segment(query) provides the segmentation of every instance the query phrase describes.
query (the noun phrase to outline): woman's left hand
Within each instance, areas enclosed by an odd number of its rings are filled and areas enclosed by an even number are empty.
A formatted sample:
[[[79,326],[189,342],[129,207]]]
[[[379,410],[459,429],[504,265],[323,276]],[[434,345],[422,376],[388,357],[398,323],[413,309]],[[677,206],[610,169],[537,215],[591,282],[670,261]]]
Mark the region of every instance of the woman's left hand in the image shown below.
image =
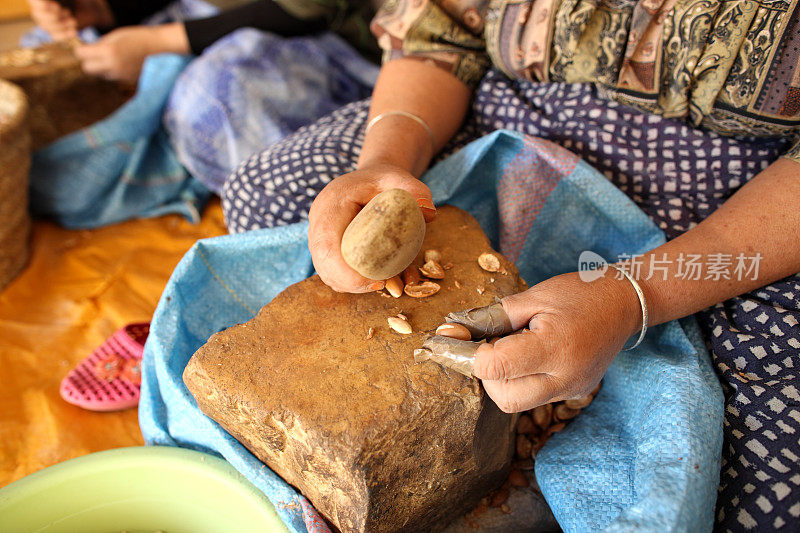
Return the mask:
[[[523,292],[503,299],[502,304],[516,332],[478,347],[472,373],[482,380],[486,392],[504,412],[519,412],[547,403],[586,395],[594,388],[626,341],[641,329],[641,308],[635,291],[627,279],[617,280],[612,269],[604,277],[590,282],[583,282],[577,273],[564,274],[547,280]]]
[[[88,74],[112,80],[131,82],[136,82],[146,57],[153,52],[154,34],[155,27],[133,26],[116,29],[110,32],[93,44],[87,44],[76,47],[75,52],[81,62],[83,70]]]
[[[183,23],[171,23],[156,26],[136,26],[124,27],[111,31],[95,43],[76,46],[75,53],[81,62],[83,70],[88,74],[119,81],[137,82],[144,61],[148,55],[163,53],[189,54],[189,44]]]

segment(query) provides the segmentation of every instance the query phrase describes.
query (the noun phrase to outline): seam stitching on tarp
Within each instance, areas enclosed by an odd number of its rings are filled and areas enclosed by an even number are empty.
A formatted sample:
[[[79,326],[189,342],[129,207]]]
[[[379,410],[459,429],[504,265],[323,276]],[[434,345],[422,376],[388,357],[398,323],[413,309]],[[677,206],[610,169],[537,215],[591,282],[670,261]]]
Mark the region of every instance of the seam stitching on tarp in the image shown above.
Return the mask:
[[[252,314],[255,314],[255,311],[246,304],[242,298],[238,296],[234,290],[220,278],[210,263],[200,247],[197,248],[198,253],[204,262],[207,267],[214,277],[233,297],[236,301],[240,303],[246,310]]]

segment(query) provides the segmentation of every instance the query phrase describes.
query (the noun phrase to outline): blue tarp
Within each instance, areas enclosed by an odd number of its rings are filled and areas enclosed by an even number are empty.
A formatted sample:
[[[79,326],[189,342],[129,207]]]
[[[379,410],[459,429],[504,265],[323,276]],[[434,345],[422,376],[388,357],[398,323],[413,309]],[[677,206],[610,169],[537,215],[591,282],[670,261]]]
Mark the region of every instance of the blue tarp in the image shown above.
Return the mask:
[[[695,322],[691,317],[653,328],[642,345],[617,357],[605,377],[599,396],[575,421],[551,439],[535,459],[538,482],[559,523],[567,531],[620,531],[711,530],[719,476],[722,440],[723,396]],[[250,319],[281,290],[313,273],[307,245],[307,223],[298,224],[199,241],[180,262],[167,286],[155,314],[144,355],[140,423],[146,442],[193,448],[220,454],[269,496],[291,531],[305,532],[297,492],[200,411],[182,381],[182,372],[193,353],[216,331]],[[561,148],[542,142],[532,153],[529,140],[517,133],[499,131],[472,143],[433,168],[422,178],[431,187],[436,204],[452,204],[471,212],[498,247],[505,209],[498,202],[498,191],[512,175],[519,176],[519,155],[536,159],[535,171],[559,174],[556,184],[539,189],[536,172],[524,177],[540,205],[514,257],[522,275],[531,285],[558,274],[577,270],[579,253],[588,249],[607,258],[644,252],[665,241],[662,232],[621,192],[582,160],[571,166],[558,166],[563,153],[546,154]],[[505,172],[513,162],[516,172]]]

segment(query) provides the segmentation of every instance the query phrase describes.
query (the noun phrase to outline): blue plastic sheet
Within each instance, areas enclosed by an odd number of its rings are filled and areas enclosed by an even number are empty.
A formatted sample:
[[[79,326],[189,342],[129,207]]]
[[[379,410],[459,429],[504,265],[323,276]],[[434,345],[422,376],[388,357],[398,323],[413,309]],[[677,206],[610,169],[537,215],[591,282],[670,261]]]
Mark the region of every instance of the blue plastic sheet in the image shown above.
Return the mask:
[[[607,374],[599,396],[567,429],[553,437],[536,458],[536,474],[543,493],[565,531],[618,531],[711,530],[719,474],[722,439],[723,397],[695,323],[691,318],[653,328],[642,345],[617,357]],[[298,503],[300,496],[217,424],[201,413],[180,377],[189,359],[210,335],[226,327],[248,320],[283,288],[308,276],[313,270],[307,247],[307,223],[199,241],[185,256],[170,279],[155,314],[144,358],[140,423],[146,442],[194,448],[220,454],[269,496],[291,531],[306,531]],[[516,261],[522,275],[531,285],[557,274],[577,270],[579,253],[589,249],[607,258],[646,251],[664,241],[664,235],[630,200],[587,164],[580,162],[547,191],[542,206],[527,233]],[[500,226],[497,193],[507,167],[526,147],[523,135],[501,131],[475,141],[425,174],[437,204],[450,203],[471,212],[498,247]]]
[[[66,136],[36,151],[33,156],[30,180],[30,208],[35,215],[50,217],[67,228],[93,228],[133,218],[153,217],[168,213],[178,213],[193,221],[199,220],[199,212],[211,194],[202,184],[190,177],[175,155],[161,121],[162,113],[173,84],[191,57],[166,54],[149,57],[145,62],[135,96],[107,118],[93,125]]]

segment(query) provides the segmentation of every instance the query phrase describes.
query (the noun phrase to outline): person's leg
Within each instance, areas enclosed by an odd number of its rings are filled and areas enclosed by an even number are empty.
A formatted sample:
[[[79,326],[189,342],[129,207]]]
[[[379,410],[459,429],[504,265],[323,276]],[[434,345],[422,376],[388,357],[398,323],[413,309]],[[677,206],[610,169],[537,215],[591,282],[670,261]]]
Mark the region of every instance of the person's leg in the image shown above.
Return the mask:
[[[604,100],[593,86],[570,84],[535,84],[508,80],[497,73],[487,75],[473,105],[482,130],[505,128],[548,139],[574,152],[603,173],[650,216],[672,239],[709,215],[745,183],[786,150],[786,140],[744,139],[725,137]],[[717,527],[722,530],[770,529],[793,523],[800,517],[800,469],[800,388],[797,384],[800,347],[800,274],[717,305],[697,315],[726,395],[723,458],[717,512]]]
[[[711,213],[741,185],[753,177],[788,148],[788,139],[742,139],[722,136],[692,127],[677,119],[668,119],[625,106],[602,97],[592,84],[536,83],[510,80],[497,71],[491,71],[484,79],[473,104],[477,123],[484,132],[505,128],[552,141],[572,151],[601,172],[644,210],[670,238],[682,233]]]
[[[306,219],[313,199],[324,186],[337,176],[355,170],[369,107],[369,99],[346,106],[310,125],[302,128],[247,160],[230,176],[222,192],[223,207],[228,228],[231,233],[294,223]]]
[[[231,233],[294,223],[306,219],[312,202],[325,185],[338,176],[355,170],[363,140],[370,101],[364,100],[346,106],[310,125],[303,128],[247,160],[230,176],[222,192],[223,207],[227,226]],[[477,137],[474,120],[468,118],[464,126],[442,151],[437,160],[445,157]]]
[[[244,159],[348,103],[364,98],[370,91],[369,73],[376,68],[370,65],[346,44],[327,34],[289,39],[250,28],[242,28],[222,38],[209,47],[187,67],[176,82],[164,113],[164,123],[179,159],[192,175],[219,195],[228,176]]]

